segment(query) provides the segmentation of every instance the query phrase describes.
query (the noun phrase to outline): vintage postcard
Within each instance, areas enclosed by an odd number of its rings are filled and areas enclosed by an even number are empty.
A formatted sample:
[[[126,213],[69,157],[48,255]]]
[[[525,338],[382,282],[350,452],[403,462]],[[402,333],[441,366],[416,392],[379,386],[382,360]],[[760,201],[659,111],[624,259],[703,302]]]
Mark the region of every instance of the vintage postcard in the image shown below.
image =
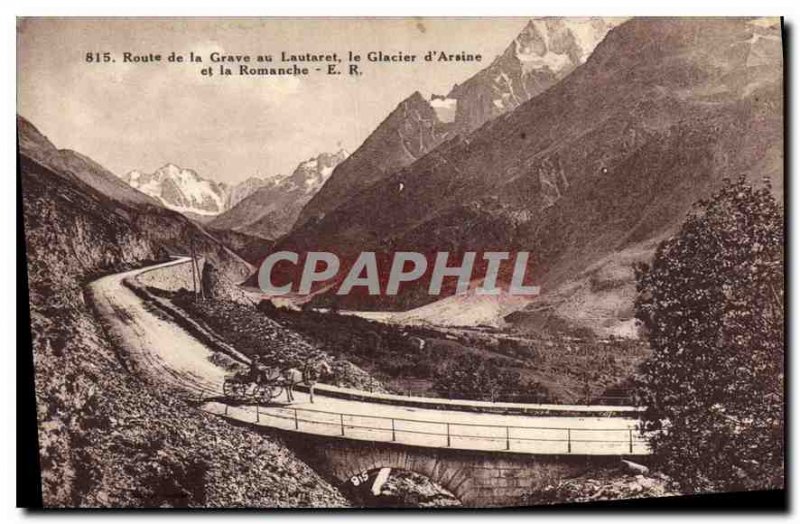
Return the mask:
[[[30,337],[20,337],[18,359],[31,365],[31,414],[35,411],[42,506],[49,508],[484,508],[554,505],[784,489],[784,49],[782,19],[757,17],[627,18],[533,16],[528,18],[21,18],[17,19],[18,161],[29,303]]]

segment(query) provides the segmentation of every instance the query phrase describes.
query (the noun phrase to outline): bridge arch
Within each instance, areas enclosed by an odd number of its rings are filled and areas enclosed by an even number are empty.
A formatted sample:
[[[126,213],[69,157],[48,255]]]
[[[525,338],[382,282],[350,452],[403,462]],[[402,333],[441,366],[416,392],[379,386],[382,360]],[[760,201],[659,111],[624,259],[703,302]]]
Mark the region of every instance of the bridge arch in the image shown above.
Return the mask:
[[[451,457],[442,457],[440,451],[421,448],[411,448],[403,446],[362,446],[336,446],[335,450],[329,448],[327,453],[328,465],[332,473],[338,480],[349,488],[354,484],[353,480],[358,479],[364,474],[385,468],[407,471],[423,476],[447,491],[464,504],[468,503],[473,466],[469,461],[455,460]]]
[[[529,455],[510,453],[488,453],[442,448],[433,448],[303,435],[308,438],[289,440],[288,444],[318,471],[348,491],[353,477],[386,467],[409,471],[426,477],[450,493],[466,507],[487,507],[524,505],[531,493],[556,480],[583,473],[589,469],[618,463],[620,457],[606,456]]]
[[[464,505],[463,501],[456,495],[433,479],[424,474],[397,467],[382,466],[371,470],[364,471],[349,478],[339,487],[354,504],[365,507],[394,507],[399,508],[408,507],[412,508],[429,506],[448,507],[460,507]],[[376,495],[373,490],[381,475],[385,475],[379,488],[380,493]]]

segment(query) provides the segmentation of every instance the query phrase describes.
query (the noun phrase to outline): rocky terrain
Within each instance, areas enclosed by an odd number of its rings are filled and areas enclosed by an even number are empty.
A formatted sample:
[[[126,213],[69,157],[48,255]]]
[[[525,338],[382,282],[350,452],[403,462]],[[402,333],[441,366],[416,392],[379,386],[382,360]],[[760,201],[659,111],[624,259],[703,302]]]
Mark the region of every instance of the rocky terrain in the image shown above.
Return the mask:
[[[633,273],[617,271],[629,260],[648,257],[657,241],[672,232],[697,200],[711,193],[724,178],[744,174],[756,182],[768,177],[776,194],[782,194],[783,158],[782,52],[779,19],[672,20],[632,19],[612,29],[584,63],[541,94],[483,125],[470,135],[450,139],[401,170],[386,170],[377,182],[351,187],[337,172],[303,212],[316,218],[302,222],[275,247],[295,251],[334,250],[341,256],[357,251],[411,251],[524,250],[533,253],[529,269],[544,293],[541,299],[559,297],[537,313],[537,299],[519,323],[580,319],[600,333],[622,333],[629,329],[629,308],[609,305],[607,317],[595,322],[589,318],[594,305],[630,292]],[[416,286],[403,291],[392,307],[403,310],[430,302],[424,278]],[[336,299],[341,307],[354,309],[385,308],[387,304],[350,296]],[[321,206],[316,201],[334,193],[347,196],[346,204]],[[360,159],[360,149],[351,158]]]
[[[643,341],[617,338],[597,339],[585,330],[574,330],[568,335],[559,334],[567,330],[567,326],[559,326],[555,333],[548,332],[550,328],[520,335],[493,329],[470,329],[396,324],[372,321],[353,315],[262,306],[260,310],[272,320],[318,344],[331,354],[355,364],[382,382],[391,393],[424,396],[492,400],[487,383],[495,383],[499,386],[495,400],[526,402],[622,404],[632,403],[626,382],[651,351]],[[472,374],[470,379],[451,380],[456,375]]]
[[[223,294],[198,300],[190,293],[178,293],[169,295],[173,302],[183,310],[192,318],[200,321],[209,329],[223,340],[249,357],[258,355],[267,357],[272,361],[281,361],[284,365],[301,369],[310,356],[329,364],[334,374],[325,381],[344,387],[380,392],[387,391],[381,383],[356,365],[328,353],[325,348],[258,312],[253,304],[243,303],[224,292],[217,292]]]
[[[230,229],[217,229],[207,223],[205,227],[211,234],[243,259],[257,268],[270,251],[275,241],[263,237]]]
[[[461,503],[456,497],[431,481],[426,477],[406,470],[392,470],[386,481],[382,486],[378,495],[373,503],[380,507],[431,508],[444,507],[460,507]]]
[[[334,171],[329,180],[302,210],[297,220],[296,225],[319,219],[362,189],[384,178],[399,168],[406,166],[425,155],[449,136],[449,127],[438,120],[435,110],[419,92],[414,92],[393,110],[354,153]]]
[[[233,208],[235,206],[240,202],[257,191],[260,188],[270,184],[270,179],[261,178],[257,176],[253,176],[230,188],[228,199],[227,209]]]
[[[18,121],[23,207],[30,293],[32,350],[34,356],[39,438],[44,504],[49,507],[331,507],[348,505],[341,494],[296,457],[279,439],[255,434],[199,412],[170,391],[144,383],[127,369],[115,346],[95,319],[82,290],[83,283],[104,274],[140,265],[186,249],[193,234],[196,248],[230,277],[248,272],[246,264],[183,216],[165,209],[83,156],[58,150],[21,117]]]
[[[585,474],[580,476],[551,483],[536,492],[531,494],[528,501],[532,505],[581,503],[628,499],[661,497],[678,496],[682,494],[672,487],[669,478],[657,472],[651,473],[644,467],[645,473],[633,472],[622,466],[618,468],[610,468]]]
[[[102,272],[118,267],[120,262],[131,263],[190,253],[192,245],[234,280],[239,281],[252,272],[250,265],[195,223],[179,213],[166,209],[152,198],[132,188],[100,165],[78,153],[58,149],[31,124],[21,116],[17,120],[19,146],[23,177],[23,198],[27,202],[35,200],[41,208],[41,214],[31,216],[25,224],[26,229],[36,230],[48,239],[39,244],[28,244],[29,258],[46,258],[55,272],[62,264],[72,263],[71,258],[60,253],[74,254],[83,267],[95,272]],[[62,270],[68,274],[74,271],[67,267]]]

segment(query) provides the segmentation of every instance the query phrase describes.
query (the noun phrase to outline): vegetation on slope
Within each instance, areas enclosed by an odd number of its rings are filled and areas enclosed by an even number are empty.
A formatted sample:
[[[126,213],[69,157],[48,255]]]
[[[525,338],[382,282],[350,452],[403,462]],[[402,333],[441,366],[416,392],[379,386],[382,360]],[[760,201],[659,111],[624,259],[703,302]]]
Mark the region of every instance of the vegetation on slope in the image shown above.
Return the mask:
[[[31,313],[31,325],[44,505],[51,507],[158,507],[162,506],[261,507],[346,506],[344,497],[293,454],[279,439],[256,434],[197,411],[170,392],[142,381],[127,370],[115,347],[98,324],[82,291],[84,283],[105,273],[120,271],[164,257],[167,253],[154,232],[147,236],[130,223],[125,206],[74,178],[62,175],[26,156],[20,157]]]
[[[648,431],[654,455],[665,471],[687,490],[735,491],[757,489],[780,489],[784,484],[784,237],[782,209],[766,188],[755,189],[742,180],[727,184],[709,200],[700,202],[695,213],[689,216],[678,234],[660,245],[651,267],[640,266],[637,314],[646,327],[654,355],[644,364],[641,382],[642,401],[646,408],[643,430]]]
[[[222,297],[214,299],[195,299],[189,292],[170,295],[177,305],[201,321],[236,348],[247,354],[280,354],[291,360],[293,354],[316,348],[324,351],[335,365],[333,382],[339,385],[368,390],[449,398],[493,401],[626,404],[632,401],[627,395],[627,381],[648,352],[644,344],[636,340],[583,338],[550,335],[544,336],[527,335],[523,337],[496,332],[472,330],[444,330],[432,327],[395,325],[368,320],[357,316],[312,310],[298,311],[274,306],[265,300],[257,306],[238,303]],[[348,361],[355,366],[343,366]]]

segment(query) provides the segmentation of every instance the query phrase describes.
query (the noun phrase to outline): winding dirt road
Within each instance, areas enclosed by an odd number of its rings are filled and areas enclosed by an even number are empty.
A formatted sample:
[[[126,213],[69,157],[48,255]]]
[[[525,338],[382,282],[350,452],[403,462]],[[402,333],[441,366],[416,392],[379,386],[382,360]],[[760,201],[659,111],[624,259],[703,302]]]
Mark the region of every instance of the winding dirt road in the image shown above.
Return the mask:
[[[188,263],[189,259],[184,257],[166,263],[103,277],[89,284],[88,289],[91,294],[98,312],[110,335],[128,356],[128,361],[137,373],[151,380],[166,383],[175,388],[195,394],[221,395],[225,371],[211,362],[212,350],[174,323],[154,311],[145,302],[122,282],[127,278],[133,278],[142,273],[156,269]]]
[[[189,258],[180,258],[170,262],[104,277],[89,284],[88,288],[100,316],[110,335],[120,347],[135,372],[150,381],[168,385],[197,398],[202,395],[206,398],[202,410],[255,425],[272,427],[288,431],[365,441],[377,441],[429,447],[536,454],[632,455],[650,454],[647,445],[638,434],[632,408],[615,408],[603,406],[553,406],[552,412],[560,411],[559,416],[535,416],[515,414],[477,412],[484,403],[470,402],[471,411],[460,410],[454,401],[430,399],[416,399],[431,406],[403,405],[403,398],[397,396],[397,405],[388,402],[385,394],[382,402],[370,402],[370,394],[359,392],[357,398],[336,398],[326,395],[321,387],[312,404],[307,394],[298,392],[293,403],[281,402],[267,406],[231,405],[220,401],[225,371],[212,362],[213,350],[179,326],[125,285],[124,281],[146,272],[186,263]],[[586,411],[615,411],[621,416],[587,416]],[[583,415],[568,416],[571,409]]]

